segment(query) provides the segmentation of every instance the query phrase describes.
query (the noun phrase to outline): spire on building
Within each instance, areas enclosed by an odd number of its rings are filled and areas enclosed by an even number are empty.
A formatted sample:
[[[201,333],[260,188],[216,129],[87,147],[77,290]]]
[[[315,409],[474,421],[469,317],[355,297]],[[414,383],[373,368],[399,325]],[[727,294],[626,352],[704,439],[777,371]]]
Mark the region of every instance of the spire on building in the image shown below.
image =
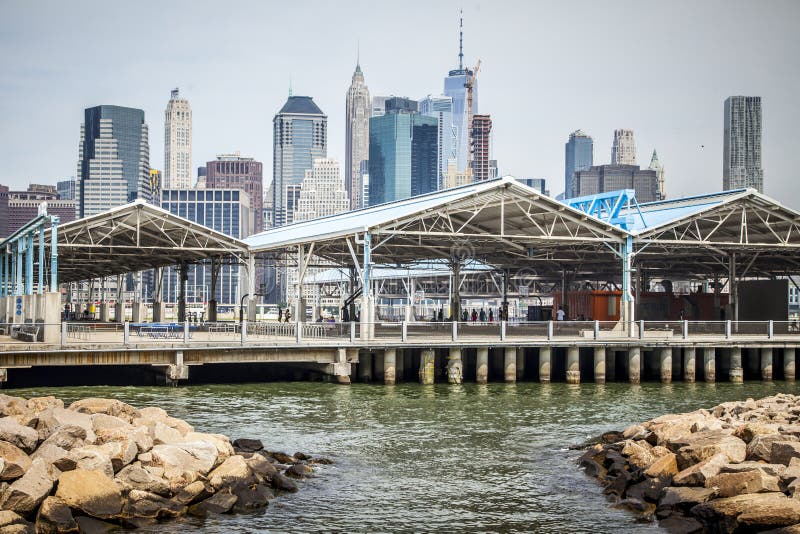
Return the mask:
[[[288,96],[291,98],[293,96],[292,85],[292,78],[290,74],[289,81],[289,85]]]
[[[649,167],[649,169],[656,170],[661,168],[661,165],[659,160],[658,157],[656,149],[655,150],[654,148]]]
[[[460,12],[460,19],[459,40],[459,70],[463,71],[463,9]]]

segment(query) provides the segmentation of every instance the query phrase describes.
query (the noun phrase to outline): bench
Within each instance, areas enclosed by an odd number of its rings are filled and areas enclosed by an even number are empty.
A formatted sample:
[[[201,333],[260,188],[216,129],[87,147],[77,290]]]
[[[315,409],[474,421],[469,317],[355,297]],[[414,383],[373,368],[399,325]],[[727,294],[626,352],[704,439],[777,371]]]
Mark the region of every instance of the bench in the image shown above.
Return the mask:
[[[25,324],[21,325],[12,325],[11,330],[11,338],[29,342],[34,342],[38,341],[38,338],[40,327],[32,324]]]

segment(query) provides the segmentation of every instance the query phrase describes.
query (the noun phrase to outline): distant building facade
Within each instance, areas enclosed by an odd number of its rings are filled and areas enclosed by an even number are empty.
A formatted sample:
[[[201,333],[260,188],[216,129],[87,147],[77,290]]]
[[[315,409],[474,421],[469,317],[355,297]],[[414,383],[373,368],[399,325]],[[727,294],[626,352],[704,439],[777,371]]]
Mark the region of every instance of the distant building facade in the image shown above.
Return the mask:
[[[385,102],[392,96],[373,96],[371,100],[371,117],[381,116],[385,114]]]
[[[614,131],[614,138],[612,146],[611,161],[611,165],[637,165],[636,150],[633,130],[627,129],[618,129]]]
[[[546,178],[517,178],[517,181],[526,185],[538,191],[546,196],[550,196],[550,192],[547,188],[546,182]]]
[[[762,126],[762,114],[761,97],[731,96],[724,101],[724,137],[723,150],[724,154],[723,173],[723,189],[728,190],[749,187],[763,192],[763,174],[761,148]]]
[[[453,123],[453,102],[452,97],[443,95],[435,96],[430,95],[419,101],[419,114],[434,117],[438,120],[438,130],[437,143],[439,166],[439,181],[438,188],[445,188],[445,176],[448,171],[448,161],[456,162],[457,156],[457,144],[458,140],[457,129]]]
[[[161,193],[163,182],[163,176],[161,171],[156,169],[150,169],[149,175],[150,177],[150,185],[154,204],[159,205],[160,203]]]
[[[313,101],[312,97],[302,96],[289,96],[288,100],[273,119],[273,195],[272,202],[274,225],[277,227],[292,223],[294,209],[306,170],[311,169],[314,159],[327,157],[327,117]]]
[[[665,170],[663,165],[660,161],[657,154],[656,150],[654,149],[648,169],[653,170],[657,173],[659,186],[659,196],[661,200],[667,199],[666,198]]]
[[[369,121],[371,113],[371,101],[368,88],[365,83],[363,73],[358,63],[346,96],[346,135],[345,186],[349,196],[350,209],[358,209],[365,205],[361,194],[363,187],[361,176],[361,164],[369,158]]]
[[[77,196],[76,191],[77,183],[75,177],[70,178],[65,180],[58,181],[56,187],[58,193],[59,199],[66,200],[75,200]]]
[[[179,89],[171,90],[171,97],[165,110],[164,164],[163,183],[165,189],[187,189],[192,187],[192,112],[188,100],[179,96]]]
[[[207,162],[205,168],[205,189],[238,189],[246,192],[251,203],[250,210],[253,215],[254,223],[249,228],[254,234],[262,231],[264,227],[263,218],[263,164],[250,157],[242,157],[239,152],[231,154],[224,154],[218,155],[216,160]]]
[[[656,170],[642,169],[635,165],[601,165],[593,166],[589,170],[577,171],[573,183],[573,191],[570,198],[579,197],[626,189],[634,189],[638,203],[652,202],[660,200],[658,176]]]
[[[1,186],[2,196],[0,203],[4,204],[0,209],[0,216],[4,210],[5,232],[4,237],[11,234],[38,216],[39,206],[43,203],[47,202],[47,212],[52,215],[57,215],[62,223],[73,221],[76,217],[76,201],[71,199],[60,200],[58,194],[56,186],[48,185],[31,184],[26,191],[9,191],[7,187]]]
[[[81,127],[77,172],[79,181],[78,194],[80,217],[90,216],[137,199],[150,201],[151,197],[149,169],[149,134],[143,110],[138,109],[107,105],[103,105],[85,109],[85,120]]]
[[[386,101],[386,115],[370,118],[369,189],[370,205],[394,201],[438,190],[438,119],[418,114],[416,102],[406,98],[392,98]]]
[[[320,158],[313,161],[312,169],[306,170],[306,174],[302,184],[294,215],[294,222],[306,221],[339,213],[350,210],[350,204],[348,193],[341,175],[339,162],[331,158]]]
[[[484,181],[490,179],[491,175],[490,170],[490,145],[492,125],[491,115],[473,115],[471,140],[472,146],[472,175],[474,181]]]
[[[565,145],[565,198],[570,198],[573,188],[574,172],[589,169],[593,164],[593,138],[581,130],[576,130],[569,135],[568,141]]]

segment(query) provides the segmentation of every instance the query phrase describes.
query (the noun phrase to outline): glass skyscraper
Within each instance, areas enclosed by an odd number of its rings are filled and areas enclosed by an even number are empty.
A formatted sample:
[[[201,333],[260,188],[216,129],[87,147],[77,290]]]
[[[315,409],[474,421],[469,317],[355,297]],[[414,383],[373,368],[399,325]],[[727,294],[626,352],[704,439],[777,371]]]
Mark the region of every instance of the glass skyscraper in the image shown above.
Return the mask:
[[[762,116],[761,97],[731,96],[724,101],[724,140],[723,189],[728,190],[748,187],[763,192],[763,174],[761,150],[762,124]]]
[[[581,130],[576,130],[570,134],[568,142],[565,145],[565,181],[564,198],[572,198],[574,195],[574,176],[575,172],[589,169],[593,164],[593,139],[587,134]]]
[[[425,116],[418,113],[416,102],[405,98],[392,98],[386,101],[386,115],[370,118],[369,157],[369,204],[374,205],[398,200],[438,190],[439,176],[438,121],[436,117]]]
[[[458,131],[453,122],[453,98],[448,96],[429,96],[419,101],[419,113],[426,116],[436,117],[438,124],[437,149],[439,153],[439,168],[438,189],[442,189],[445,181],[444,177],[447,172],[449,160],[456,160],[457,154]]]
[[[456,168],[459,173],[467,172],[470,146],[470,138],[469,117],[467,103],[467,90],[465,86],[472,70],[463,68],[450,71],[444,82],[444,94],[452,98],[452,120],[456,141]],[[472,111],[473,115],[478,113],[478,83],[475,79],[473,89],[473,100]]]

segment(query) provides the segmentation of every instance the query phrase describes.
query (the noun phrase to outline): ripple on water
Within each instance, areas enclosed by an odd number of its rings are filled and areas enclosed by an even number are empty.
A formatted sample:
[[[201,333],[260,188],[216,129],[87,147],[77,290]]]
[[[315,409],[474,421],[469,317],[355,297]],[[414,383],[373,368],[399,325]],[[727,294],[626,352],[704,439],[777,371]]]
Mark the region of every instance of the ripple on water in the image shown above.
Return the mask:
[[[604,432],[667,413],[688,411],[730,400],[765,396],[781,391],[798,393],[794,383],[753,384],[628,384],[580,385],[519,383],[512,387],[503,384],[421,387],[413,383],[390,387],[357,384],[347,387],[318,383],[285,383],[183,386],[178,388],[115,387],[50,388],[10,391],[25,396],[54,394],[68,402],[86,396],[114,397],[137,406],[159,406],[194,425],[200,431],[261,439],[269,449],[329,456],[337,463],[317,468],[316,477],[304,483],[301,492],[275,500],[263,514],[225,516],[200,520],[191,518],[159,525],[143,532],[182,533],[186,532],[345,531],[474,530],[560,532],[619,532],[656,531],[656,525],[638,523],[626,512],[610,508],[596,481],[580,473],[574,464],[577,453],[564,448]]]

